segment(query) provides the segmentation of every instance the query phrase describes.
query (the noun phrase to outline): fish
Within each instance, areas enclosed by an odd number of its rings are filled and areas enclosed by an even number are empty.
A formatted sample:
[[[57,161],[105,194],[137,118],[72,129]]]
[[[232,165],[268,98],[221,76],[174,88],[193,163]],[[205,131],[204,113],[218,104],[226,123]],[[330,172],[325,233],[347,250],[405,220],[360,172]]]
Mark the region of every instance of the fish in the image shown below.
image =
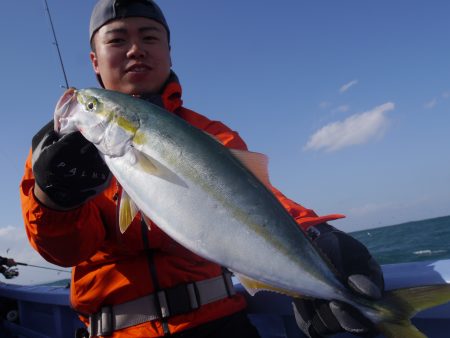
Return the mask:
[[[119,92],[95,88],[78,89],[70,88],[63,95],[56,105],[54,117],[54,130],[61,135],[77,131],[95,145],[107,165],[123,189],[119,209],[119,227],[123,234],[139,211],[146,219],[150,219],[170,237],[193,252],[232,271],[251,295],[263,290],[281,293],[293,297],[309,297],[342,301],[355,307],[365,316],[388,338],[422,338],[426,336],[413,326],[410,320],[417,312],[450,301],[450,285],[444,284],[423,286],[386,291],[380,300],[369,300],[350,291],[336,275],[329,261],[311,241],[272,193],[268,170],[268,158],[264,154],[227,148],[213,136],[191,125],[176,115],[144,100]]]

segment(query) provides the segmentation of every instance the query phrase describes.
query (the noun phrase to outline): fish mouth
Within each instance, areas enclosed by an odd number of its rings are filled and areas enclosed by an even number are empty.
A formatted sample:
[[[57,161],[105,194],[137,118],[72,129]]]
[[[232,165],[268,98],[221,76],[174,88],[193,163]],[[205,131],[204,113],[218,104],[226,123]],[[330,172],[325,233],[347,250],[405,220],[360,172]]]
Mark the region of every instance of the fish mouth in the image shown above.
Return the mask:
[[[77,103],[77,93],[76,89],[71,87],[72,88],[67,89],[58,101],[56,105],[54,116],[54,130],[58,133],[67,126],[67,118],[71,115],[72,109],[71,110],[72,105]]]

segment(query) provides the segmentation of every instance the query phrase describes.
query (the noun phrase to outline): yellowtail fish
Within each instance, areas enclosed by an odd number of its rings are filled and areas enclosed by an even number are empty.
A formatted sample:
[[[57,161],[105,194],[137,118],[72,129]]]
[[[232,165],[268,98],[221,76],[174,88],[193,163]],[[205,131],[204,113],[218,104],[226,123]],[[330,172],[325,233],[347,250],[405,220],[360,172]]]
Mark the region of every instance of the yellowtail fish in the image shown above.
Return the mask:
[[[106,163],[123,188],[124,194],[121,199],[119,223],[121,231],[125,231],[139,210],[180,244],[203,257],[226,267],[235,273],[244,287],[252,294],[261,290],[269,290],[297,297],[313,297],[346,302],[360,310],[387,338],[417,338],[425,336],[412,325],[409,319],[418,311],[447,302],[450,298],[450,286],[445,284],[387,291],[381,300],[371,301],[352,293],[335,276],[327,262],[272,193],[267,171],[267,158],[261,154],[228,149],[212,137],[173,114],[155,105],[122,93],[100,89],[69,89],[57,104],[55,115],[55,130],[61,134],[79,131],[98,148]]]

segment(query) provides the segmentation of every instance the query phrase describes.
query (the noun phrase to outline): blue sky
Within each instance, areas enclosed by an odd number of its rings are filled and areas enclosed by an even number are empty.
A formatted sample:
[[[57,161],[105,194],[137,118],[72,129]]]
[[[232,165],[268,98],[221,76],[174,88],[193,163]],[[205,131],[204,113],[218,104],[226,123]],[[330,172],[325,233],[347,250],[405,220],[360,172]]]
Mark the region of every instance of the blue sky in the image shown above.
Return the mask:
[[[251,149],[269,155],[271,182],[292,199],[322,214],[345,213],[347,218],[333,223],[340,229],[351,231],[446,215],[450,214],[450,25],[448,0],[379,0],[375,1],[343,0],[324,1],[288,0],[207,1],[159,0],[171,28],[173,68],[183,84],[185,106],[214,119],[221,120],[240,133]],[[1,116],[0,151],[2,186],[1,192],[0,255],[10,255],[32,264],[48,264],[31,251],[25,239],[18,190],[24,161],[34,133],[51,118],[56,101],[62,93],[64,81],[43,1],[39,0],[4,1],[2,8],[0,80]],[[88,57],[88,21],[95,1],[48,0],[70,86],[79,88],[97,86]],[[21,268],[22,277],[17,282],[35,282],[43,278],[30,268]]]

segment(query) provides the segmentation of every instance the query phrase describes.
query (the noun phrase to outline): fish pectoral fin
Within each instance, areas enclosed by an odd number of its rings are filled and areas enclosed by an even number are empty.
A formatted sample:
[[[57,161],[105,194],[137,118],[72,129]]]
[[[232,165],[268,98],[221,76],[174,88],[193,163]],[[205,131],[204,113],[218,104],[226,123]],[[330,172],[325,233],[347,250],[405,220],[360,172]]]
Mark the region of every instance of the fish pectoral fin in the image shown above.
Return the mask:
[[[296,297],[299,295],[291,293],[283,289],[275,287],[274,286],[257,281],[246,276],[238,273],[234,273],[237,278],[238,278],[242,285],[248,293],[252,296],[254,296],[257,292],[262,291],[269,291]]]
[[[265,154],[234,149],[229,149],[235,157],[248,169],[268,188],[270,189],[271,185],[268,172],[268,158]]]
[[[125,190],[122,190],[122,194],[120,199],[119,214],[119,228],[122,235],[126,231],[138,212],[139,210],[135,203],[128,195]]]
[[[136,149],[134,149],[134,154],[136,158],[137,165],[145,172],[152,175],[157,175],[158,173],[158,168],[154,163],[152,158],[148,155],[147,154]]]
[[[131,162],[131,165],[135,165],[141,170],[145,173],[155,176],[182,187],[187,188],[187,184],[184,182],[182,178],[169,168],[148,154],[135,148],[132,154],[133,162]]]

